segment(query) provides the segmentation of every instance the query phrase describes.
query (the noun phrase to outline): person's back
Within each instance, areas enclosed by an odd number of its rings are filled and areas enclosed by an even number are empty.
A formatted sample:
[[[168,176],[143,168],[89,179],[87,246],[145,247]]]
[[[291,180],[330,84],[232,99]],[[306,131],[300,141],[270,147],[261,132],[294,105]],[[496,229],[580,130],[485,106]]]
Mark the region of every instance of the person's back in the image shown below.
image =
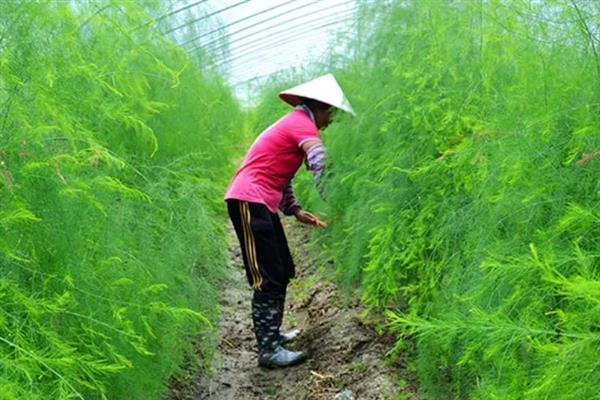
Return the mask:
[[[270,211],[276,213],[281,202],[285,185],[290,182],[301,165],[305,157],[305,152],[302,148],[303,144],[310,140],[319,140],[319,130],[307,112],[301,109],[296,109],[286,115],[259,135],[249,150],[241,166],[233,178],[224,199],[236,199],[265,204]]]

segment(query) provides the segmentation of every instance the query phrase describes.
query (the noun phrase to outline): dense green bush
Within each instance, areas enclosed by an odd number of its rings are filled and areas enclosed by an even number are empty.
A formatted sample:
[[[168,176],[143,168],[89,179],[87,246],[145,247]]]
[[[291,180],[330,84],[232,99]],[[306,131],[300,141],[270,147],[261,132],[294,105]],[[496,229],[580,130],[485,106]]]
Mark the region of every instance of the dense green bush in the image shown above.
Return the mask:
[[[333,69],[358,113],[356,118],[343,116],[323,133],[329,156],[326,211],[334,222],[320,237],[336,257],[338,277],[349,287],[357,287],[369,309],[387,313],[390,328],[399,335],[395,352],[410,350],[416,342],[414,363],[425,398],[514,399],[600,399],[600,119],[600,42],[598,37],[600,8],[597,3],[581,1],[418,1],[378,2],[362,11],[359,27],[363,36],[347,43],[354,54],[343,68]]]
[[[193,337],[203,336],[207,361],[212,347],[210,321],[215,319],[215,283],[226,264],[226,242],[221,197],[231,171],[228,160],[230,147],[238,140],[242,125],[241,112],[221,78],[205,69],[155,30],[150,15],[161,11],[148,1],[144,7],[128,2],[70,2],[0,1],[0,309],[0,399],[55,399],[80,398],[145,399],[161,397],[170,376],[177,373]]]

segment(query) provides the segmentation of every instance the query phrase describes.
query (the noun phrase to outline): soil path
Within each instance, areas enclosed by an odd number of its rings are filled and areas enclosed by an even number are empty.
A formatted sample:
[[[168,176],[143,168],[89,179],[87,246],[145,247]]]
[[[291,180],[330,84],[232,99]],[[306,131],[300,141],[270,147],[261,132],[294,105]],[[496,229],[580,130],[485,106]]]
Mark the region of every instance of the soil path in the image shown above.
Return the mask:
[[[289,288],[284,321],[284,328],[299,327],[302,331],[301,338],[287,346],[292,349],[307,351],[311,358],[302,365],[286,369],[268,370],[257,367],[255,345],[250,316],[250,301],[252,293],[246,281],[239,246],[236,239],[231,240],[232,278],[223,289],[222,305],[222,320],[220,326],[220,342],[210,375],[204,375],[194,379],[192,384],[185,387],[177,386],[171,393],[171,399],[250,400],[280,399],[285,400],[324,400],[417,399],[412,379],[407,379],[408,373],[400,361],[384,364],[385,355],[394,342],[390,338],[378,335],[360,320],[361,309],[357,301],[352,302],[344,301],[333,283],[326,276],[333,271],[332,265],[316,268],[315,255],[307,247],[309,229],[289,221],[283,221],[296,265],[297,276]]]

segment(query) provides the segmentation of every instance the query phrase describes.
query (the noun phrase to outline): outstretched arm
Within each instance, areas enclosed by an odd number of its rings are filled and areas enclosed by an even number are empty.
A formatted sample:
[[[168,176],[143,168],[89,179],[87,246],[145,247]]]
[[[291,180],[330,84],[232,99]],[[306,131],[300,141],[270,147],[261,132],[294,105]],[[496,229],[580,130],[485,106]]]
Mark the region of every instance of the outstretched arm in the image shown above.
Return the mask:
[[[282,200],[278,208],[286,215],[294,215],[297,211],[301,209],[301,206],[296,197],[293,187],[292,180],[290,180],[284,187]]]
[[[294,215],[297,220],[305,224],[320,227],[326,227],[326,224],[321,221],[313,214],[307,211],[303,211],[295,195],[293,188],[292,179],[285,186],[283,190],[283,198],[278,208],[286,215]]]

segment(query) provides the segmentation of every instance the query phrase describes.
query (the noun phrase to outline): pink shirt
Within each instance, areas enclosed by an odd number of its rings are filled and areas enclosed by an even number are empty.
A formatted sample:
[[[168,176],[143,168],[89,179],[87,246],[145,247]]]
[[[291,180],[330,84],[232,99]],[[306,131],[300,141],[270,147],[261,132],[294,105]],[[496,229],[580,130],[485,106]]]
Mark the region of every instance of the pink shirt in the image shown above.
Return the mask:
[[[305,152],[301,147],[304,142],[313,139],[319,139],[319,130],[308,114],[304,110],[296,109],[283,117],[258,136],[249,150],[241,166],[234,176],[226,192],[225,199],[236,199],[264,204],[272,213],[276,213],[282,199],[284,186],[292,179],[304,160]]]

